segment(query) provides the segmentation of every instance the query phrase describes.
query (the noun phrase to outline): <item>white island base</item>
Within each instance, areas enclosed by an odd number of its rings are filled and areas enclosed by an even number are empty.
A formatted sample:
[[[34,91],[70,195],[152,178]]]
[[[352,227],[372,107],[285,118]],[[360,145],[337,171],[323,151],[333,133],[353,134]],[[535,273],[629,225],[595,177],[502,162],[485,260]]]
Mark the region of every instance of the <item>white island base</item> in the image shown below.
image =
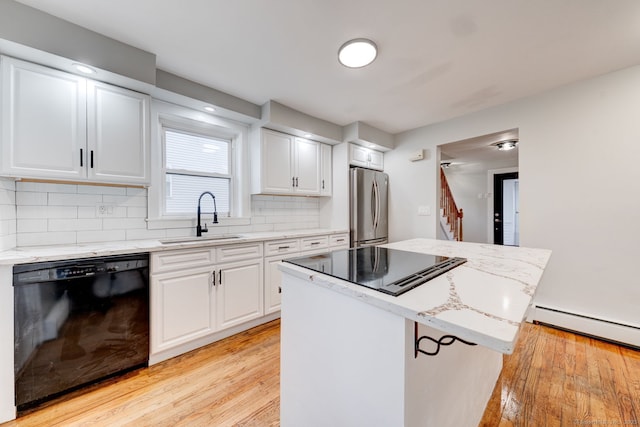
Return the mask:
[[[479,345],[470,346],[458,341],[448,346],[442,346],[436,356],[419,355],[414,358],[414,321],[329,289],[312,284],[313,276],[290,275],[285,268],[283,276],[281,339],[281,426],[286,427],[352,427],[356,426],[383,427],[478,426],[502,368],[503,354]],[[419,336],[426,335],[438,339],[447,333],[419,324]],[[436,345],[423,339],[420,348],[434,352]]]

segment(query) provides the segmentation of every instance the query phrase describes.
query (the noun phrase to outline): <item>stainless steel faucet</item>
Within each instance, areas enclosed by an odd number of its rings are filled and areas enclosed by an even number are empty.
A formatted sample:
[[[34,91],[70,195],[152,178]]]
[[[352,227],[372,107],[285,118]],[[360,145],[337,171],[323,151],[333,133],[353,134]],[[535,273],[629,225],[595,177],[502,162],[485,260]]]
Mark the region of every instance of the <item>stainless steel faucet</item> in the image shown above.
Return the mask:
[[[218,224],[218,219],[217,208],[214,194],[208,191],[205,191],[199,196],[197,210],[197,219],[196,236],[201,237],[203,232],[208,232],[207,226],[205,221],[203,228],[201,225],[201,200],[203,196],[207,194],[211,196],[213,200],[214,204],[213,224]]]

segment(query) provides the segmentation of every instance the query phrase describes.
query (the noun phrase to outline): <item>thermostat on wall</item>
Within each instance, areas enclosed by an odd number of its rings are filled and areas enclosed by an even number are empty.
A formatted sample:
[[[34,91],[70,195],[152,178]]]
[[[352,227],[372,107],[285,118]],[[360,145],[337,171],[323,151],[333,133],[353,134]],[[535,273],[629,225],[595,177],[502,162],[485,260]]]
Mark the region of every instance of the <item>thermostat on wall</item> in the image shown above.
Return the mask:
[[[416,161],[424,159],[424,150],[420,149],[422,150],[418,150],[410,155],[409,160],[412,161]]]

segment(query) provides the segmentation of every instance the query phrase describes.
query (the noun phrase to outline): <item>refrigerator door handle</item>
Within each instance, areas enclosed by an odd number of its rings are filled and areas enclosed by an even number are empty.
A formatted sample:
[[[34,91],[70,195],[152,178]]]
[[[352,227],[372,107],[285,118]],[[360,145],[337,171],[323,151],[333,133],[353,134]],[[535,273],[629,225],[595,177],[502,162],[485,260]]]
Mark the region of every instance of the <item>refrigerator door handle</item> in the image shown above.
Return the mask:
[[[379,189],[377,181],[374,180],[373,183],[374,194],[375,198],[374,221],[373,227],[374,225],[374,230],[378,230],[377,229],[379,218],[380,210]]]
[[[375,231],[376,221],[376,207],[377,203],[376,196],[375,181],[372,182],[371,193],[371,214],[372,226]]]

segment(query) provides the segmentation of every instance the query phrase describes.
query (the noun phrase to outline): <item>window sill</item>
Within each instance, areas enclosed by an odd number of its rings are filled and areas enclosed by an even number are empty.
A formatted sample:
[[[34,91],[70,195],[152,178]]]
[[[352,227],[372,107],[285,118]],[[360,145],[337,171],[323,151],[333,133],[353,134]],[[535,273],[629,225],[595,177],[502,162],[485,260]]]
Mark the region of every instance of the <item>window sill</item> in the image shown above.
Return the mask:
[[[196,228],[196,218],[155,218],[153,219],[147,219],[147,229],[152,230],[165,229]],[[215,225],[211,224],[211,218],[209,214],[207,217],[200,220],[204,223],[205,222],[209,228],[233,226],[251,225],[251,217],[245,217],[219,218],[219,224]]]

